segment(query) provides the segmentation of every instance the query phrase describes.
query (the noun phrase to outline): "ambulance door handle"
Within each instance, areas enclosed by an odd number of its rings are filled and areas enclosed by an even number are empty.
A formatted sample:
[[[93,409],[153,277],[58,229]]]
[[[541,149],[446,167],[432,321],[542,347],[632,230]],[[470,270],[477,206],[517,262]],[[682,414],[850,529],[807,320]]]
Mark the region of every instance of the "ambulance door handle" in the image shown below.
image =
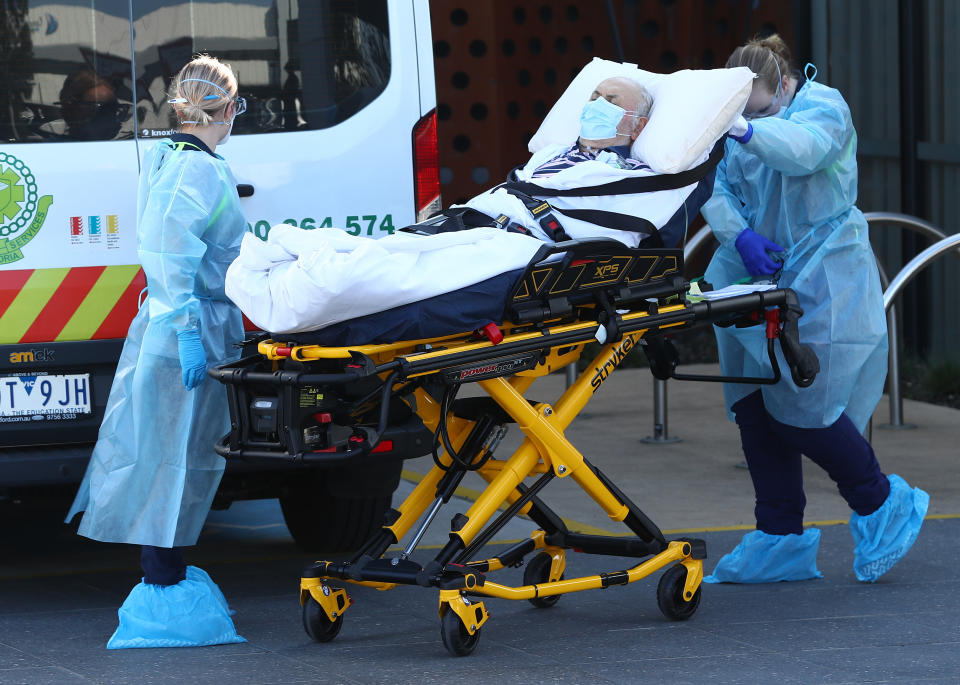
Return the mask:
[[[237,184],[237,189],[239,197],[243,198],[245,197],[249,197],[254,195],[254,186],[250,184]]]

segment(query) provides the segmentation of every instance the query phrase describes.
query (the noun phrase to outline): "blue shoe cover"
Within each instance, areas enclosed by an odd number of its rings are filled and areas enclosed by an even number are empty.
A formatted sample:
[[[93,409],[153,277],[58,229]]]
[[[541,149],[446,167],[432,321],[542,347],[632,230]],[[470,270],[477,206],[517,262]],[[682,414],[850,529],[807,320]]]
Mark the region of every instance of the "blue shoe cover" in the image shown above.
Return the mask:
[[[237,632],[229,615],[225,598],[207,574],[197,567],[187,566],[187,578],[174,585],[164,586],[141,583],[134,587],[119,610],[119,626],[107,644],[107,649],[202,646],[246,642]]]
[[[823,577],[815,565],[820,538],[819,529],[809,528],[801,534],[773,535],[757,530],[747,533],[735,549],[721,558],[712,574],[702,580],[707,583],[761,583],[804,580]]]
[[[918,488],[912,488],[898,475],[892,474],[887,477],[890,483],[890,493],[879,509],[865,517],[853,512],[849,524],[855,544],[854,555],[854,571],[859,581],[874,582],[897,563],[906,554],[917,538],[929,505],[929,494]]]
[[[228,615],[232,616],[236,614],[235,610],[230,609],[224,596],[221,590],[204,570],[194,566],[187,566],[186,573],[186,579],[199,581],[205,584],[209,587],[212,594],[223,607],[227,611]]]

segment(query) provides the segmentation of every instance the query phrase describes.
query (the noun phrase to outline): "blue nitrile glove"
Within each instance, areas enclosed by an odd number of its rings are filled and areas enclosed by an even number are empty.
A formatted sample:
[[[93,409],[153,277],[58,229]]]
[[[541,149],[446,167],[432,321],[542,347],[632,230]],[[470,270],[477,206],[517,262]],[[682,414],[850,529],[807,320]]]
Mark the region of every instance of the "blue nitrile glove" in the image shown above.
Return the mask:
[[[783,252],[784,248],[746,227],[738,236],[735,242],[736,247],[748,272],[752,276],[763,276],[775,274],[783,265],[776,261],[769,256],[768,251],[777,252]]]
[[[746,120],[743,116],[739,116],[734,122],[728,132],[728,136],[733,139],[742,144],[748,142],[751,138],[753,134],[753,128],[751,123]]]
[[[197,386],[204,380],[205,376],[207,359],[198,330],[194,329],[178,333],[178,348],[182,372],[182,382],[187,389],[191,390]]]

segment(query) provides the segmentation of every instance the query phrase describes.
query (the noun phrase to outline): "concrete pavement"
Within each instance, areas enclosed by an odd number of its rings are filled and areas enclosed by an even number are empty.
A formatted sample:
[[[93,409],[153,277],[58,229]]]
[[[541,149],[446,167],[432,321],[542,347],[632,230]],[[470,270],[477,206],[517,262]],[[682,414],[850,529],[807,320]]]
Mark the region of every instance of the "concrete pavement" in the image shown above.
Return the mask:
[[[895,683],[957,683],[960,670],[960,547],[960,465],[957,458],[960,411],[906,401],[903,414],[916,430],[890,431],[879,427],[887,420],[885,400],[874,415],[873,443],[884,468],[931,493],[930,516],[912,552],[874,586],[857,583],[852,572],[852,542],[844,522],[850,514],[831,482],[812,464],[806,469],[807,519],[824,531],[818,559],[823,580],[750,586],[704,586],[701,608],[687,623],[669,623],[656,608],[656,575],[629,586],[567,595],[551,610],[534,609],[527,602],[487,601],[492,614],[475,655],[461,660],[448,656],[440,642],[435,591],[406,586],[387,593],[350,587],[355,602],[336,641],[322,645],[311,642],[301,628],[297,595],[299,569],[311,558],[298,551],[284,528],[276,501],[243,502],[211,515],[198,547],[189,551],[189,560],[210,572],[237,611],[235,622],[248,643],[208,648],[107,651],[103,646],[116,625],[116,610],[138,578],[137,549],[80,539],[57,521],[61,511],[33,513],[0,508],[0,685],[54,683],[309,683],[487,683],[508,679],[529,683]],[[670,536],[694,531],[708,544],[707,572],[753,523],[751,484],[742,462],[736,428],[725,416],[719,384],[669,383],[669,432],[682,440],[669,444],[646,444],[640,439],[652,433],[652,376],[643,368],[616,371],[567,432],[574,444],[611,477]],[[575,528],[621,534],[624,530],[570,483],[557,479],[542,495]],[[447,523],[454,512],[465,511],[481,482],[467,478],[462,491],[432,529],[414,558],[426,562],[446,537]],[[628,560],[570,554],[567,576],[622,569]],[[562,390],[565,377],[556,375],[536,383],[527,396],[551,403]],[[499,543],[525,536],[533,524],[519,519],[500,532]],[[426,460],[413,460],[397,497],[403,496],[428,466]],[[495,576],[500,583],[519,584],[521,569],[508,569]],[[515,427],[500,452],[519,440]],[[712,367],[685,367],[689,372],[709,371]]]

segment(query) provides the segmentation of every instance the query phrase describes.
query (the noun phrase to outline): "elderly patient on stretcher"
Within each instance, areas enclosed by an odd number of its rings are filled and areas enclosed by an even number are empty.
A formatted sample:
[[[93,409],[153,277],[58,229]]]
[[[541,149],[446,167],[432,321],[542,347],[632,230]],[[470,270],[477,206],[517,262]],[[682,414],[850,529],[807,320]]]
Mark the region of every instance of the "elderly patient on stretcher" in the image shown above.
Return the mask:
[[[576,104],[569,95],[577,79],[553,108],[530,145],[533,154],[525,165],[514,170],[507,181],[430,219],[378,240],[352,236],[334,228],[306,231],[285,225],[273,226],[266,243],[245,235],[240,255],[227,274],[227,293],[256,325],[275,334],[309,331],[459,290],[526,266],[544,243],[604,238],[614,239],[629,247],[673,247],[682,240],[686,228],[712,190],[713,171],[698,176],[659,173],[640,153],[638,144],[655,108],[654,95],[636,79],[618,75],[593,80],[588,93],[581,82]],[[670,175],[676,182],[644,187],[636,183],[660,181]],[[697,162],[703,162],[710,148],[705,147]],[[722,132],[706,142],[711,146]]]
[[[637,221],[637,198],[631,193],[610,195],[549,197],[549,210],[535,211],[543,204],[542,193],[529,193],[517,188],[518,180],[557,190],[572,190],[624,178],[624,170],[634,176],[651,176],[655,173],[641,160],[634,158],[631,148],[647,123],[653,103],[652,97],[642,85],[626,77],[611,77],[598,83],[581,111],[579,137],[572,143],[552,143],[537,151],[526,164],[514,171],[506,184],[501,184],[459,206],[452,207],[419,229],[421,233],[490,226],[531,235],[544,241],[557,242],[567,239],[611,237],[635,248],[639,243],[663,245],[660,234],[650,218],[641,216],[642,222]],[[672,235],[673,243],[680,236]]]

